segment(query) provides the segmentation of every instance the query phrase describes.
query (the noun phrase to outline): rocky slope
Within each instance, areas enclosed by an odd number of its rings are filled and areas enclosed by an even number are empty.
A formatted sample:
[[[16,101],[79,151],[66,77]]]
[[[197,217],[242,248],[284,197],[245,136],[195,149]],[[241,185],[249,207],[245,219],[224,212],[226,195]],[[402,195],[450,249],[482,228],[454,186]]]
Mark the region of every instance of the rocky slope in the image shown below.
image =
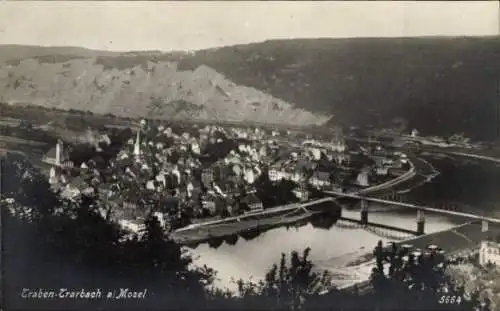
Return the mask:
[[[0,46],[0,59],[5,60],[0,69],[0,100],[12,103],[24,103],[66,109],[86,110],[104,114],[109,113],[130,117],[146,117],[176,119],[189,119],[239,121],[248,121],[262,123],[304,125],[321,125],[328,121],[330,116],[326,114],[317,114],[301,109],[297,109],[291,104],[250,87],[237,85],[211,68],[204,65],[198,66],[192,70],[178,70],[177,61],[185,54],[179,53],[163,54],[156,52],[118,54],[100,53],[87,50],[83,54],[72,48],[70,52],[52,49],[47,52],[20,53],[31,57],[23,59],[15,59],[7,53],[2,54]],[[11,47],[8,52],[14,54]]]

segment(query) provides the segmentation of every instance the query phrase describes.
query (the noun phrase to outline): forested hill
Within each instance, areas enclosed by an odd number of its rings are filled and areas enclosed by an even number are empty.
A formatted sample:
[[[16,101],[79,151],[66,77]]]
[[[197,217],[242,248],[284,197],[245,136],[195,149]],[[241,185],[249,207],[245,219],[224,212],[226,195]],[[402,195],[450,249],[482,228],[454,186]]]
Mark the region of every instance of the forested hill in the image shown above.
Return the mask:
[[[310,111],[332,113],[336,116],[330,122],[339,122],[348,125],[365,125],[388,126],[397,117],[405,118],[408,128],[416,127],[424,134],[448,135],[462,132],[477,139],[491,139],[496,137],[497,107],[500,103],[498,92],[500,85],[500,39],[491,37],[463,38],[430,37],[426,38],[348,39],[310,39],[276,40],[253,44],[226,47],[201,51],[192,56],[184,58],[180,63],[180,68],[191,69],[201,64],[208,65],[238,84],[254,87]]]
[[[407,38],[305,39],[277,40],[197,51],[164,53],[157,51],[118,53],[87,50],[77,48],[0,46],[0,94],[5,101],[18,98],[23,102],[35,100],[40,104],[65,108],[88,109],[105,113],[153,115],[177,115],[181,118],[248,120],[294,124],[319,124],[331,117],[330,124],[385,127],[406,125],[407,129],[416,128],[423,134],[446,136],[462,132],[475,139],[495,139],[497,134],[500,76],[500,39],[492,37],[460,38],[431,37],[427,38]]]

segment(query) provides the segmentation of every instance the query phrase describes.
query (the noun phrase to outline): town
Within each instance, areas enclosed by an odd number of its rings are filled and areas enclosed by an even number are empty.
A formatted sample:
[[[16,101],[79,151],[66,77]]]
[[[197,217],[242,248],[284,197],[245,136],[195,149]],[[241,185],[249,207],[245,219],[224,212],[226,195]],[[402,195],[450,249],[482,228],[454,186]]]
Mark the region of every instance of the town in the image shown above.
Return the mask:
[[[66,198],[77,201],[82,195],[95,197],[103,204],[101,210],[103,217],[113,220],[134,232],[139,232],[146,216],[151,213],[157,215],[164,227],[173,224],[176,228],[203,220],[233,216],[300,201],[307,201],[311,194],[326,190],[351,191],[382,183],[403,174],[410,168],[405,153],[386,149],[378,145],[368,147],[347,142],[339,132],[329,140],[323,141],[299,132],[246,128],[226,127],[211,125],[200,127],[196,125],[182,127],[143,120],[135,130],[118,130],[130,135],[119,134],[121,142],[114,142],[106,132],[95,134],[94,145],[87,144],[85,154],[71,158],[69,150],[76,148],[60,140],[43,157],[50,184]],[[112,145],[116,154],[108,155]]]

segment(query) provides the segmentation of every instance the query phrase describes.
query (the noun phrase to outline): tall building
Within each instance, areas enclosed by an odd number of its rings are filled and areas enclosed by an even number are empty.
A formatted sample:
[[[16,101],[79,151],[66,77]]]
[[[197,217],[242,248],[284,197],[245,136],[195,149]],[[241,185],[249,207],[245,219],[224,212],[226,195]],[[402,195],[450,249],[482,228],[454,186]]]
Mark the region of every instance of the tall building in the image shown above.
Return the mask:
[[[56,145],[55,165],[60,166],[61,164],[61,159],[62,147],[62,143],[59,139]]]
[[[133,150],[134,156],[136,156],[137,157],[141,155],[141,147],[140,134],[140,130],[138,130],[137,133],[135,142],[134,147],[134,152]]]

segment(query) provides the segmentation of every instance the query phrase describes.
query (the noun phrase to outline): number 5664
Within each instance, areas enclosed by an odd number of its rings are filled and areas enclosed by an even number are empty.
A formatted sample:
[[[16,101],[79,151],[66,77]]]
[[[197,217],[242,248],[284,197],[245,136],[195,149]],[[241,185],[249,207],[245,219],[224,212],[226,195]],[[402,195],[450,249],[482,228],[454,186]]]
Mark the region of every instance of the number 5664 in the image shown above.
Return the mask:
[[[440,304],[460,304],[462,300],[463,299],[459,296],[448,295],[444,295],[442,296],[441,296],[438,302]]]

